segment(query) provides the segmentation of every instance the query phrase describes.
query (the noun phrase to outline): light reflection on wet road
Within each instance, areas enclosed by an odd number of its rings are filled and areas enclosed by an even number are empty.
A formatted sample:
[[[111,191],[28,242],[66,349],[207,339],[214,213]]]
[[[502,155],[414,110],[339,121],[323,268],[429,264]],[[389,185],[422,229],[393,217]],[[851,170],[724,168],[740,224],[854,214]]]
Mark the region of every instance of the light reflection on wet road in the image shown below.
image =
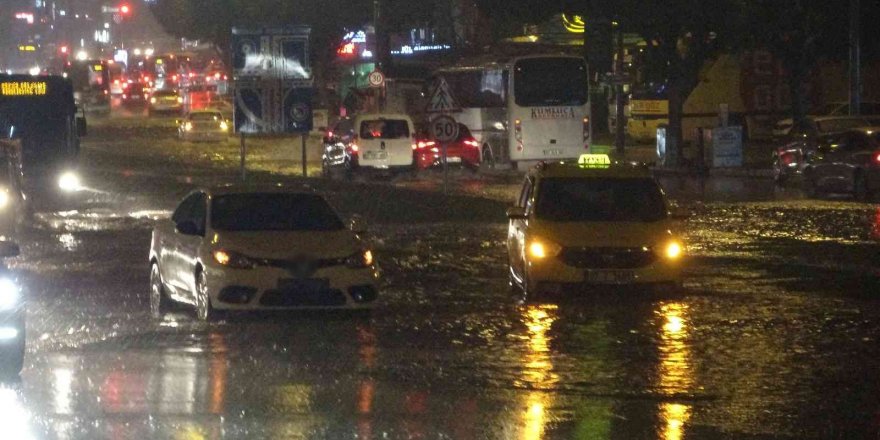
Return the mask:
[[[498,194],[515,193],[516,185],[494,185],[489,199],[473,198],[436,208],[444,217],[435,223],[405,211],[373,212],[372,238],[387,281],[383,303],[371,317],[312,313],[244,317],[211,324],[197,323],[186,309],[176,310],[159,323],[148,319],[146,253],[152,223],[167,217],[174,201],[188,190],[176,168],[162,167],[164,150],[157,146],[156,161],[129,165],[130,173],[113,173],[121,159],[104,148],[85,151],[97,170],[89,185],[101,191],[85,195],[77,210],[39,213],[37,226],[24,236],[23,255],[15,263],[30,294],[28,357],[21,381],[0,387],[0,426],[16,438],[85,439],[392,438],[514,439],[871,438],[880,434],[880,314],[877,277],[880,208],[844,200],[808,201],[793,191],[780,192],[763,181],[664,182],[668,191],[696,214],[681,226],[689,240],[692,268],[684,291],[662,296],[600,292],[574,304],[517,306],[509,297],[504,269],[504,225],[469,213],[496,210]],[[358,187],[357,199],[343,186],[315,181],[345,213],[388,196],[403,207],[425,202],[426,196],[384,185]],[[191,181],[215,180],[209,169],[186,170]],[[463,193],[478,194],[488,186],[469,183]],[[174,179],[155,178],[162,173],[175,173]]]

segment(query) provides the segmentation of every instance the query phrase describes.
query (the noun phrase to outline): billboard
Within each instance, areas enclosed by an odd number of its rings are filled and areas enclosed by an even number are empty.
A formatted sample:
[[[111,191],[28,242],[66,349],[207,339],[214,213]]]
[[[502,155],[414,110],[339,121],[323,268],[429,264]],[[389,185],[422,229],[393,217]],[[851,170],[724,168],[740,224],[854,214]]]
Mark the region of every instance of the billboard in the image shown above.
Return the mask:
[[[234,107],[234,122],[236,131],[244,133],[304,133],[312,130],[312,77],[308,55],[310,28],[306,26],[283,26],[285,27],[232,28],[232,66],[235,92]]]

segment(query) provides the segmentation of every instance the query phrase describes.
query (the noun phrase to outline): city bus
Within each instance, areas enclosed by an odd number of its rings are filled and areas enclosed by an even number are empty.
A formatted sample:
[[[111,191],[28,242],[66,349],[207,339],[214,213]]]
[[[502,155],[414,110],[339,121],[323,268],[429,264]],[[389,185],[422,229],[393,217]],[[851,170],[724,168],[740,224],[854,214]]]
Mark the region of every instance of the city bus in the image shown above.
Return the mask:
[[[529,162],[578,158],[589,149],[591,130],[587,64],[582,57],[567,55],[529,55],[503,59],[485,60],[473,63],[464,63],[434,71],[432,79],[435,83],[442,77],[447,83],[460,112],[455,115],[457,120],[467,126],[481,146],[483,163],[508,163],[514,168],[526,168]]]
[[[69,62],[65,67],[63,75],[72,83],[75,101],[87,112],[105,114],[110,112],[110,93],[111,79],[109,66],[106,60],[78,60]]]

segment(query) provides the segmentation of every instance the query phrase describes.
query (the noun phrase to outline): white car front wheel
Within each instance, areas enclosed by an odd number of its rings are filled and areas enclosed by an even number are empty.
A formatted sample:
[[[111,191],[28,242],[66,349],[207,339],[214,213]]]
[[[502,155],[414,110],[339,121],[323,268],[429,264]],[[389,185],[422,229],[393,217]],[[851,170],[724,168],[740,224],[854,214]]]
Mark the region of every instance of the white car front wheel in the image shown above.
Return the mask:
[[[197,316],[200,321],[212,321],[216,316],[216,312],[212,305],[208,289],[207,278],[204,270],[200,270],[196,276],[196,292],[195,299]]]

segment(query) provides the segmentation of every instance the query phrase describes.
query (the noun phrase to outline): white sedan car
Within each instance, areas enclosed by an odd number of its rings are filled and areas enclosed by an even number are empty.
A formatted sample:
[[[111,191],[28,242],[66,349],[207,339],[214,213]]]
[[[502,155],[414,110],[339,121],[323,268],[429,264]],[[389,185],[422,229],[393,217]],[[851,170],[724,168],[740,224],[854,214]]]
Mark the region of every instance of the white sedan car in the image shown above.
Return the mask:
[[[206,110],[188,113],[182,120],[177,120],[178,128],[178,136],[180,140],[189,141],[222,141],[228,138],[229,134],[229,122],[217,111]]]
[[[364,309],[372,307],[378,295],[378,271],[371,251],[359,237],[363,230],[354,220],[348,229],[321,195],[294,191],[277,186],[265,188],[241,186],[226,186],[195,191],[182,201],[170,219],[159,224],[153,231],[150,255],[150,301],[152,316],[161,317],[171,300],[195,305],[199,320],[209,320],[220,310],[335,309]]]

